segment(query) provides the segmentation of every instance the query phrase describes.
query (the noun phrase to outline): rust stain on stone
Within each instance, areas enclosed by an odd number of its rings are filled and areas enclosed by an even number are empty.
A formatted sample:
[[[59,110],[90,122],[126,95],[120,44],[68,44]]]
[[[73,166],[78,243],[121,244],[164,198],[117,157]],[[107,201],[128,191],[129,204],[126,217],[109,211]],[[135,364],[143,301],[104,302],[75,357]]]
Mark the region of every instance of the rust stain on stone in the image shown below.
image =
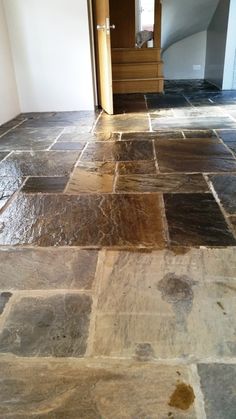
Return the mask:
[[[194,402],[195,398],[195,395],[193,390],[191,386],[184,383],[181,383],[177,385],[175,390],[170,399],[169,406],[182,410],[186,411],[187,410],[191,407]]]

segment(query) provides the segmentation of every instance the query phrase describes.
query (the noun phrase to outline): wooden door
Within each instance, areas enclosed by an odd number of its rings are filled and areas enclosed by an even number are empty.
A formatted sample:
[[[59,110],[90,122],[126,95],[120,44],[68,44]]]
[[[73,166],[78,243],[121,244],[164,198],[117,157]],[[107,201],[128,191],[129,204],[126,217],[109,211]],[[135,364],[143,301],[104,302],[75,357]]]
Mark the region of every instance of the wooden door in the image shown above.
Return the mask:
[[[110,25],[110,21],[109,0],[94,0],[93,2],[94,6],[95,32],[97,47],[97,63],[98,69],[97,73],[98,77],[99,87],[100,104],[105,111],[109,114],[113,114],[113,100],[112,77],[111,47],[111,38],[110,34],[111,28],[114,29]]]

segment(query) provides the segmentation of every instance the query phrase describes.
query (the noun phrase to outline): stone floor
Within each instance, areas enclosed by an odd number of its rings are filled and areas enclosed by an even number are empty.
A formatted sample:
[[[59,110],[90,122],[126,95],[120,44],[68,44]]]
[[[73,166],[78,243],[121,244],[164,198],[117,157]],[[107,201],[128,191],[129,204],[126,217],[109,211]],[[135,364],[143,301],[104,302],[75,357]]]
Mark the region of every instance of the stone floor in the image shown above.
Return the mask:
[[[166,83],[165,95],[119,95],[115,97],[115,116],[109,116],[102,112],[75,112],[20,115],[0,128],[0,418],[39,419],[236,419],[236,121],[236,91],[221,92],[206,82],[174,81]]]

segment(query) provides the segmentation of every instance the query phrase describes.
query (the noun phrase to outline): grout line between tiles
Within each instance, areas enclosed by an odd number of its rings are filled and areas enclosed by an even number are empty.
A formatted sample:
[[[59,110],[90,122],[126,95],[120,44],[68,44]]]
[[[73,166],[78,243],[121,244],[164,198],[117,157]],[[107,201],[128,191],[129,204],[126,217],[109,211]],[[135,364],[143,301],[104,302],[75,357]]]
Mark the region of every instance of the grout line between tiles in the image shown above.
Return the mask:
[[[159,164],[158,163],[156,150],[155,145],[155,141],[154,139],[152,140],[153,148],[154,160],[157,174],[160,174]]]
[[[8,130],[2,134],[1,133],[0,138],[4,137],[4,136],[16,128],[20,127],[20,125],[21,125],[28,120],[27,118],[19,122],[19,124],[16,124],[16,125],[12,127]],[[1,125],[0,127],[1,129]]]
[[[115,171],[113,180],[113,184],[112,193],[116,193],[116,187],[118,179],[119,173],[118,171],[119,167],[119,162],[116,162],[115,167]]]
[[[104,112],[105,111],[101,110],[100,113],[97,118],[93,126],[92,127],[91,132],[92,134],[95,133],[95,130],[101,117]]]
[[[47,151],[51,151],[53,146],[57,143],[58,139],[61,137],[62,133],[63,135],[64,127],[60,133],[53,142],[46,150]],[[53,151],[55,151],[54,149]]]
[[[205,405],[204,396],[202,392],[199,374],[198,373],[197,366],[193,363],[190,367],[190,369],[192,374],[191,375],[189,374],[190,381],[194,389],[195,397],[195,401],[196,419],[207,419],[206,413],[205,410]]]

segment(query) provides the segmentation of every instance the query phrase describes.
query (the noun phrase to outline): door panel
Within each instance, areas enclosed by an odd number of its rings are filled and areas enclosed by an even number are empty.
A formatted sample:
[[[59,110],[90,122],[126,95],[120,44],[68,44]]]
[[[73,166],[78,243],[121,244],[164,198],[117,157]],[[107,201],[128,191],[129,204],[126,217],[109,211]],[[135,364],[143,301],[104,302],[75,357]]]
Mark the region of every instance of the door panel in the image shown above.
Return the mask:
[[[99,85],[101,107],[109,114],[113,114],[113,101],[112,78],[111,48],[110,24],[109,5],[109,0],[94,0],[95,23],[95,27],[97,43],[97,58]]]

